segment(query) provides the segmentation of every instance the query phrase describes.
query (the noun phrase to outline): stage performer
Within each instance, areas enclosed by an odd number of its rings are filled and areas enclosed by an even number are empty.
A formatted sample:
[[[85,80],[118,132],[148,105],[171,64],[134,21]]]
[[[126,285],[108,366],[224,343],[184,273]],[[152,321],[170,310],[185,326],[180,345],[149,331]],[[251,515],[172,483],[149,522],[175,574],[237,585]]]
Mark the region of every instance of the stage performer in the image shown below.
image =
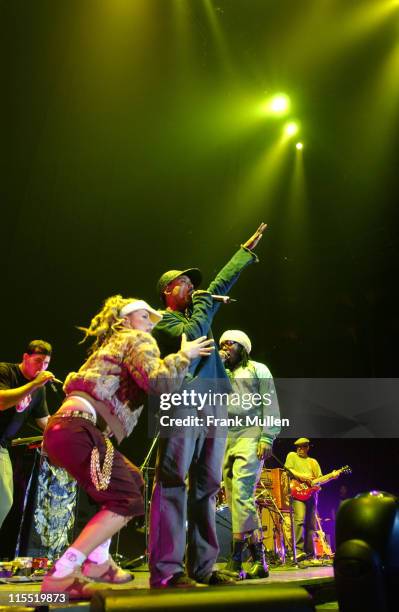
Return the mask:
[[[272,376],[266,365],[250,359],[251,341],[247,334],[240,330],[227,330],[222,335],[219,342],[219,353],[226,368],[232,387],[233,395],[240,399],[229,402],[228,415],[233,421],[229,427],[223,467],[223,479],[227,500],[232,516],[233,543],[232,554],[225,568],[236,579],[268,577],[269,573],[265,557],[260,517],[255,501],[255,492],[265,460],[271,455],[274,438],[280,433],[280,416],[278,403]],[[249,571],[244,571],[242,564],[244,549],[248,546],[251,556]]]
[[[153,588],[175,587],[194,587],[199,584],[220,585],[233,584],[233,579],[213,569],[218,553],[215,517],[215,496],[219,489],[225,445],[226,432],[211,432],[208,426],[188,428],[179,436],[161,437],[158,452],[155,482],[151,503],[150,524],[150,583]],[[211,295],[226,295],[237,280],[243,269],[258,259],[253,250],[261,238],[266,226],[263,222],[258,229],[221,270],[205,291],[196,290],[203,279],[199,269],[169,270],[162,275],[158,282],[158,291],[165,307],[163,319],[153,330],[163,357],[175,351],[184,332],[190,340],[205,335],[212,338],[211,325],[220,305]],[[217,351],[208,356],[192,362],[185,383],[185,389],[201,389],[201,380],[205,389],[230,389],[226,372]],[[186,410],[190,415],[198,414],[196,407],[190,406]],[[183,410],[173,410],[169,413],[182,415]],[[188,528],[186,550],[186,523]],[[186,567],[184,561],[186,552]]]
[[[146,393],[160,393],[173,390],[180,384],[188,370],[191,359],[209,355],[213,349],[212,342],[202,337],[189,343],[184,335],[176,353],[162,360],[156,343],[150,334],[155,323],[160,321],[163,316],[143,301],[117,295],[107,299],[102,309],[92,320],[88,329],[81,328],[86,334],[84,339],[94,339],[88,359],[79,370],[68,375],[64,387],[66,398],[58,412],[52,416],[44,433],[44,447],[50,459],[54,464],[65,468],[94,501],[100,505],[100,510],[87,524],[77,538],[56,563],[53,570],[44,579],[41,592],[66,592],[72,598],[90,598],[95,590],[95,581],[106,583],[123,583],[132,579],[131,574],[119,568],[109,555],[110,540],[131,518],[144,512],[142,491],[143,481],[140,471],[114,448],[108,436],[113,436],[118,444],[131,433],[137,422]]]
[[[301,500],[293,499],[293,504],[297,561],[302,561],[314,558],[313,533],[317,528],[316,524],[317,502],[317,491],[305,501]],[[297,451],[288,453],[285,463],[285,467],[289,469],[296,479],[309,485],[312,486],[312,481],[321,477],[322,473],[320,466],[317,460],[309,456],[309,452],[310,442],[308,438],[301,437],[294,442]],[[332,478],[338,477],[339,471],[332,471]]]
[[[47,370],[51,359],[52,347],[48,342],[41,340],[33,340],[28,345],[19,364],[5,363],[0,363],[0,528],[12,505],[13,501],[13,473],[8,448],[12,440],[28,418],[33,417],[39,427],[43,430],[46,426],[49,414],[47,406],[45,384],[54,379],[53,374]]]

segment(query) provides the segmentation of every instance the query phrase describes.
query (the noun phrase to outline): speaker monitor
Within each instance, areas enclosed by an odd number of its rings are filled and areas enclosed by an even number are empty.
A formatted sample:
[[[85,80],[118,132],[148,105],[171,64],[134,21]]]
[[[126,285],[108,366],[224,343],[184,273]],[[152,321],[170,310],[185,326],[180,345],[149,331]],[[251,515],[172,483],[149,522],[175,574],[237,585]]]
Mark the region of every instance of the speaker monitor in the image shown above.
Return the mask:
[[[90,608],[91,612],[126,612],[126,610],[138,610],[142,612],[186,612],[205,609],[209,612],[225,612],[227,608],[229,612],[264,611],[306,612],[315,609],[311,597],[305,589],[298,586],[269,584],[260,586],[233,587],[194,589],[176,589],[175,592],[170,591],[132,590],[99,591],[92,599]]]
[[[397,498],[387,493],[373,491],[358,496],[343,503],[338,512],[336,524],[336,552],[334,562],[335,578],[340,612],[369,611],[387,612],[397,609],[397,586],[399,579],[399,504]]]

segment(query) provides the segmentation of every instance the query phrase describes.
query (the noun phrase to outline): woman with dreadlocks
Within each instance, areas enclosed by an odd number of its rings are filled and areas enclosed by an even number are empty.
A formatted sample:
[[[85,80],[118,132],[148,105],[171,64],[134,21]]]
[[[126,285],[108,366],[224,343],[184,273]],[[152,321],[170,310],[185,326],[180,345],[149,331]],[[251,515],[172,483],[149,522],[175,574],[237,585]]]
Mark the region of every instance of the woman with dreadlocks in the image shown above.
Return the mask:
[[[42,592],[68,593],[70,598],[89,598],[95,590],[95,582],[122,583],[132,579],[131,574],[118,567],[109,554],[110,540],[132,517],[144,514],[142,491],[143,481],[139,470],[114,448],[109,438],[112,434],[118,444],[131,433],[142,410],[142,404],[147,393],[159,394],[177,390],[182,382],[192,359],[211,354],[213,341],[202,337],[189,343],[184,336],[179,351],[162,359],[157,345],[150,333],[163,316],[144,301],[116,295],[107,299],[101,311],[93,318],[89,327],[80,329],[85,332],[85,339],[93,339],[88,359],[77,372],[70,373],[65,382],[64,389],[66,396],[61,408],[50,419],[44,434],[44,447],[53,463],[66,469],[95,502],[100,505],[100,510],[87,524],[77,538],[55,564],[54,569],[43,579]]]

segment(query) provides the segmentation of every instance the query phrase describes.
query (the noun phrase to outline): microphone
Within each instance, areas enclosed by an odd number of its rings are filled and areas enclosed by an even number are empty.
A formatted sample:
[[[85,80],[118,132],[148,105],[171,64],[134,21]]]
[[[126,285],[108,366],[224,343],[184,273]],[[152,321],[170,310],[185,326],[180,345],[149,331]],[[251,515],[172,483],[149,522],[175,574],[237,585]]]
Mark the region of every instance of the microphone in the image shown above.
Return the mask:
[[[234,303],[232,302],[237,302],[237,299],[231,298],[230,296],[220,295],[211,295],[212,299],[217,302],[221,302],[225,304]]]
[[[55,384],[53,383],[57,383],[62,385],[64,384],[63,381],[60,380],[56,378],[53,378],[49,383],[49,385],[54,393],[58,393],[58,390]]]
[[[228,360],[230,356],[230,352],[226,350],[219,350],[219,354],[221,358],[223,363]]]

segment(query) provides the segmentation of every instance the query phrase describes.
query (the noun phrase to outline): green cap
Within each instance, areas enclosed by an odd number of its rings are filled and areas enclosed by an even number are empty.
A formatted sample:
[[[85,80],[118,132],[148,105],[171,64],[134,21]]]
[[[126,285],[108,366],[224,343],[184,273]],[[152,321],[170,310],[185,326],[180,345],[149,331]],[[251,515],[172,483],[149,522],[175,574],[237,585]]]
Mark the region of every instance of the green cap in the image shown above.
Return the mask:
[[[162,275],[158,281],[157,285],[157,289],[160,296],[162,298],[165,289],[167,285],[180,276],[184,275],[188,276],[193,284],[194,288],[197,288],[200,284],[202,280],[202,274],[198,268],[190,268],[185,270],[170,270],[166,272]]]

